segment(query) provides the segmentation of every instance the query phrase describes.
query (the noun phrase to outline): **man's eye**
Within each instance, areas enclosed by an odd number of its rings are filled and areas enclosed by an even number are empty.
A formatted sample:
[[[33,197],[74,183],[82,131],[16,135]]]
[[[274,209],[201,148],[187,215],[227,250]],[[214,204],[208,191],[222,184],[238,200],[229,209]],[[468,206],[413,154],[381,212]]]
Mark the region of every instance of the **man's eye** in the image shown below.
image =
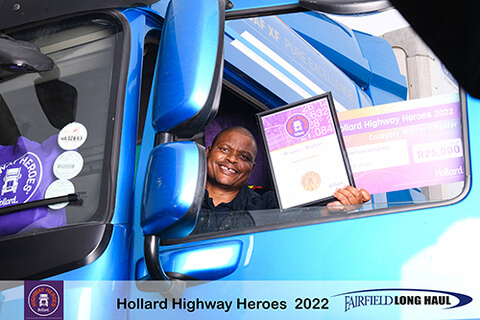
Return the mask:
[[[223,152],[226,153],[230,150],[227,149],[229,148],[223,147],[218,148]]]
[[[250,158],[247,156],[242,154],[241,156],[240,154],[240,158],[244,161],[250,161]]]

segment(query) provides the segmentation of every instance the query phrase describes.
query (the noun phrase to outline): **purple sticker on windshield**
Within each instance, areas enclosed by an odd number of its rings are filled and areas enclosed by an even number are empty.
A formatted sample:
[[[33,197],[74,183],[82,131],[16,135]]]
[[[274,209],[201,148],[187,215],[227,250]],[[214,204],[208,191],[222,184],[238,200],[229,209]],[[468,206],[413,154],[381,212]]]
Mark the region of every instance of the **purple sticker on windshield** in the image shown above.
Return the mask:
[[[0,182],[2,182],[0,201],[0,206],[11,205],[22,203],[24,203],[30,200],[37,190],[42,178],[42,163],[37,155],[28,151],[22,156],[10,162],[6,163],[0,164]]]
[[[16,145],[6,146],[0,146],[0,208],[43,199],[47,188],[56,178],[53,172],[53,164],[56,159],[63,151],[58,145],[57,140],[57,136],[53,136],[45,140],[42,144],[29,140],[24,137],[19,137]],[[44,206],[27,210],[11,213],[0,217],[0,236],[14,234],[20,231],[33,230],[36,228],[49,228],[56,227],[66,224],[64,210],[53,212]]]

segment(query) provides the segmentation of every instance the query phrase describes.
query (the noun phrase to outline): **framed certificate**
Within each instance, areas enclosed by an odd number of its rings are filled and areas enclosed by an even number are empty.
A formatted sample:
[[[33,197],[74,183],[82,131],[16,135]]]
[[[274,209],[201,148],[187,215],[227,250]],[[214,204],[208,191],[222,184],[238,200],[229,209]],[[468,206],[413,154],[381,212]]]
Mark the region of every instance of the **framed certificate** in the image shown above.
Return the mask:
[[[333,195],[337,188],[341,188],[347,185],[355,186],[353,176],[348,159],[331,94],[330,92],[257,114],[257,119],[268,160],[279,205],[283,209],[299,206],[322,205],[335,200]]]

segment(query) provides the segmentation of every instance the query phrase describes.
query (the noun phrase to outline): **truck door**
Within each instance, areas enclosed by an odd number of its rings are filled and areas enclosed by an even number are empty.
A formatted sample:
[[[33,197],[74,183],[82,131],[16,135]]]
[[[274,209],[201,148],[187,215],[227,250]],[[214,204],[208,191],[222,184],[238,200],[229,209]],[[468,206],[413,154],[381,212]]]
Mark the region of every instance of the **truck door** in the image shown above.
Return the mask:
[[[241,289],[227,281],[248,280],[389,281],[418,280],[430,270],[424,255],[441,237],[455,231],[454,224],[463,229],[474,216],[465,198],[470,187],[469,160],[466,114],[466,97],[436,62],[432,53],[424,66],[435,76],[413,82],[412,74],[418,71],[409,67],[403,74],[410,88],[417,86],[429,87],[433,89],[426,99],[403,91],[396,78],[389,78],[376,62],[383,57],[374,55],[377,39],[355,29],[350,35],[356,38],[363,59],[371,62],[359,65],[360,74],[343,73],[358,92],[356,103],[364,106],[339,113],[357,181],[369,186],[373,193],[411,188],[422,194],[421,198],[410,198],[406,201],[386,197],[353,210],[330,211],[320,207],[310,207],[287,210],[265,210],[251,213],[258,224],[251,228],[220,231],[206,234],[185,236],[192,227],[191,220],[180,234],[167,232],[160,242],[158,263],[165,272],[164,279],[175,282],[179,279],[207,281],[186,289],[183,296],[187,300],[216,291],[219,280],[229,289],[221,293],[233,301],[241,296]],[[226,46],[232,53],[226,56],[225,79],[218,117],[233,111],[226,104],[234,104],[251,116],[256,112],[279,105],[268,105],[268,101],[286,102],[288,93],[294,95],[294,85],[281,91],[271,83],[259,81],[262,66],[244,51],[229,47],[236,37],[226,37]],[[268,75],[278,81],[280,77],[297,83],[300,79],[277,61],[276,70]],[[249,23],[258,28],[269,28],[268,19],[251,18]],[[402,57],[412,66],[415,59],[421,59],[418,48]],[[385,30],[385,39],[393,43],[403,37]],[[139,279],[150,274],[139,260],[137,272]],[[453,270],[453,264],[429,274],[431,279],[438,279],[442,270]],[[322,54],[321,47],[316,49],[323,57],[333,57],[329,47]],[[341,71],[343,67],[340,59],[329,60]],[[307,64],[300,72],[306,79],[310,77]],[[412,40],[419,40],[411,30],[405,28]],[[338,82],[333,81],[330,91],[339,90]],[[302,65],[301,51],[293,49]],[[396,69],[404,61],[400,59],[392,64]],[[285,18],[285,24],[295,24],[291,18]],[[233,56],[242,54],[243,58],[228,60]],[[323,16],[316,19],[336,19],[331,16]],[[418,273],[411,269],[413,265],[419,266]],[[233,32],[235,20],[227,29]],[[391,48],[387,61],[394,55]],[[442,82],[442,85],[432,85],[433,81]],[[257,53],[263,60],[270,58]],[[383,183],[388,185],[387,189],[378,185]],[[309,86],[305,80],[302,85]]]
[[[423,196],[406,199],[384,196],[353,210],[343,208],[305,207],[286,210],[275,209],[250,212],[256,223],[255,227],[225,230],[203,234],[188,235],[194,225],[186,207],[184,212],[168,223],[161,212],[162,219],[143,214],[144,233],[160,237],[147,240],[145,255],[150,254],[150,258],[138,259],[136,279],[161,278],[164,283],[155,289],[172,298],[177,294],[185,301],[192,301],[201,297],[236,301],[243,316],[254,310],[288,309],[292,312],[304,308],[305,299],[288,293],[291,287],[282,281],[317,281],[315,291],[327,281],[335,281],[340,287],[331,286],[316,297],[325,309],[335,307],[337,317],[345,313],[344,299],[337,297],[345,292],[364,289],[375,281],[398,284],[403,281],[440,280],[444,271],[455,277],[456,262],[436,267],[429,264],[427,255],[433,247],[437,259],[444,261],[445,256],[440,249],[446,244],[440,240],[463,231],[473,235],[468,222],[478,223],[467,196],[470,186],[470,168],[466,113],[467,97],[445,71],[429,49],[418,43],[415,49],[400,41],[415,43],[419,38],[407,27],[381,31],[382,39],[387,39],[392,47],[412,49],[401,56],[392,49],[383,56],[378,54],[380,40],[359,30],[347,29],[347,33],[356,40],[362,59],[357,60],[358,73],[350,70],[343,64],[348,57],[329,52],[332,47],[322,46],[324,40],[307,39],[315,36],[315,32],[300,34],[301,28],[293,18],[279,16],[270,19],[280,19],[298,39],[315,47],[315,52],[330,62],[356,92],[355,107],[342,109],[339,116],[357,182],[374,193],[411,189]],[[302,52],[298,47],[292,51],[298,58],[297,73],[259,50],[252,56],[251,51],[234,42],[241,37],[256,41],[247,35],[235,34],[237,21],[227,22],[225,78],[218,115],[212,123],[218,123],[218,118],[233,113],[252,118],[256,112],[281,105],[296,95],[308,93],[312,83],[319,87],[308,69],[315,61],[302,67]],[[192,156],[184,156],[191,151],[165,149],[175,146],[169,142],[156,149],[170,159],[179,159],[196,170],[202,166],[197,147],[193,147]],[[274,284],[278,280],[285,294],[257,294],[251,309],[243,298]],[[145,191],[152,192],[148,180],[156,181],[165,174],[150,161]],[[267,18],[250,17],[247,22],[254,28],[272,27]],[[307,14],[305,19],[336,20],[337,28],[347,28],[341,23],[342,17]],[[338,82],[332,80],[325,90],[343,92]],[[396,69],[394,77],[384,70],[379,60]],[[430,89],[428,94],[417,96],[412,88]],[[364,281],[361,287],[352,288],[348,281]],[[147,196],[143,204],[145,210],[152,203]],[[431,77],[414,67],[419,65],[428,71]],[[192,173],[181,172],[198,178],[199,170]],[[258,301],[274,297],[267,305]],[[199,188],[202,177],[193,180]],[[171,291],[176,283],[181,287],[178,291]],[[179,308],[172,312],[194,312]],[[405,311],[395,309],[395,316]],[[277,41],[274,30],[271,42]],[[149,177],[152,167],[157,173]],[[362,310],[353,317],[361,318]],[[236,119],[224,123],[234,125]],[[272,300],[280,302],[274,308]],[[167,172],[177,169],[168,166]],[[257,281],[250,287],[248,281]],[[143,297],[152,297],[148,292]]]

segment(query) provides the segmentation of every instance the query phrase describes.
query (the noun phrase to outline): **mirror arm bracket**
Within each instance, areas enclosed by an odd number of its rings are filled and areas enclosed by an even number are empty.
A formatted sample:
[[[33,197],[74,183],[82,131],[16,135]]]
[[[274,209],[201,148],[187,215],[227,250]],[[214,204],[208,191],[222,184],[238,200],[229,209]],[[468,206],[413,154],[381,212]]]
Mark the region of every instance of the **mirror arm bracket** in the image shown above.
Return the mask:
[[[155,146],[157,146],[166,143],[175,141],[174,140],[174,135],[168,132],[158,132],[155,137]]]
[[[144,254],[146,267],[155,287],[161,295],[169,299],[174,298],[178,298],[182,296],[186,286],[186,282],[179,280],[170,279],[165,273],[161,266],[159,259],[159,253],[160,237],[156,235],[145,235],[144,244]]]

